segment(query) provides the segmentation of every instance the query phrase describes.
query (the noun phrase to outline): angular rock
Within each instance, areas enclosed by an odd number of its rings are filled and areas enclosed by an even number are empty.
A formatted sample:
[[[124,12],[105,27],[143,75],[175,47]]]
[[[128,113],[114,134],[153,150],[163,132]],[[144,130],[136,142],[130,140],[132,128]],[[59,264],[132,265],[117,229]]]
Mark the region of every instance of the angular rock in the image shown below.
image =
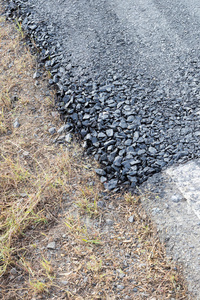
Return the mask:
[[[105,188],[110,191],[116,188],[117,188],[118,180],[116,179],[112,179],[108,181],[109,182],[104,183]]]
[[[53,135],[54,134],[56,133],[56,128],[54,127],[52,127],[49,129],[49,133]]]
[[[100,176],[105,176],[106,174],[106,172],[102,169],[95,169],[96,174],[98,174]]]
[[[107,131],[106,129],[106,134],[108,137],[112,137],[114,133],[113,129],[108,129]]]
[[[113,220],[109,219],[106,219],[106,224],[110,226],[112,226],[114,224]]]
[[[51,242],[47,245],[47,249],[54,250],[56,249],[56,244],[53,240],[53,242]]]
[[[66,133],[65,140],[67,143],[71,143],[72,139],[73,139],[73,135],[70,133],[68,133],[67,135]]]
[[[131,223],[133,223],[135,220],[135,216],[133,215],[129,217],[128,221]]]
[[[18,119],[16,119],[13,124],[14,129],[15,128],[19,128],[20,127],[20,123],[19,123]]]

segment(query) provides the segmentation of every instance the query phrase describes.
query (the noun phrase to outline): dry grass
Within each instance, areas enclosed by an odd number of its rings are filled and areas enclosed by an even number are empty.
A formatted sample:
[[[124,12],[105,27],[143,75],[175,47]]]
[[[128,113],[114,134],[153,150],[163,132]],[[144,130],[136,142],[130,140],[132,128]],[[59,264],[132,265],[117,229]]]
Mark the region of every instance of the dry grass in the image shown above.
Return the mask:
[[[1,18],[0,23],[0,99],[0,240],[0,274],[1,278],[0,295],[2,299],[161,299],[188,299],[185,286],[181,274],[170,260],[166,258],[163,246],[160,244],[153,226],[140,205],[140,197],[136,195],[110,195],[104,192],[93,171],[93,166],[89,159],[83,156],[82,151],[76,143],[66,146],[52,143],[53,137],[49,136],[48,129],[53,126],[58,128],[62,125],[53,107],[53,95],[47,90],[45,78],[39,79],[37,84],[33,78],[33,74],[37,68],[37,64],[21,40],[22,35],[17,33],[16,29]],[[51,242],[55,242],[55,249],[51,250],[46,246]],[[14,128],[13,124],[17,117],[21,127]],[[134,214],[134,222],[130,223],[127,219]],[[104,207],[99,209],[98,201],[103,201]]]

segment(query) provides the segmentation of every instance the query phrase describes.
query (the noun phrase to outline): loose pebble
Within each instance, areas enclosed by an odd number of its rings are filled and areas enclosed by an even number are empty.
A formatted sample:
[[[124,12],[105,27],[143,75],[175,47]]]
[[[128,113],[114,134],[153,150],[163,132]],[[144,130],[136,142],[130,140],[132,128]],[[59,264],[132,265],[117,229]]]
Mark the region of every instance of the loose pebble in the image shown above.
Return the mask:
[[[56,244],[53,240],[53,242],[51,242],[47,245],[47,249],[54,250],[56,249]]]

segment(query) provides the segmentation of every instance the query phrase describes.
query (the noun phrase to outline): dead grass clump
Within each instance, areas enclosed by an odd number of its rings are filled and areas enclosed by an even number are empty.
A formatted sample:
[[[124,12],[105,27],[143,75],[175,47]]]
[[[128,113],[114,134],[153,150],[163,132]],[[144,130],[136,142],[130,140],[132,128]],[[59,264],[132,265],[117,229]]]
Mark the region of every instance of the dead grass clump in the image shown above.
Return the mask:
[[[32,58],[30,53],[24,46],[19,36],[12,26],[6,24],[4,19],[1,16],[0,39],[0,83],[1,87],[0,94],[0,104],[1,108],[0,117],[0,230],[0,276],[4,278],[9,277],[10,270],[16,268],[29,275],[28,283],[30,288],[40,291],[45,290],[52,280],[50,269],[50,265],[46,259],[42,257],[41,268],[41,274],[45,275],[47,282],[43,283],[38,279],[39,271],[36,275],[35,268],[28,259],[30,253],[27,247],[31,241],[29,232],[42,231],[50,225],[57,222],[58,211],[62,205],[62,195],[70,192],[70,188],[67,182],[71,180],[71,159],[68,152],[61,147],[56,149],[52,145],[48,143],[47,125],[50,118],[50,108],[52,108],[50,97],[42,94],[40,90],[36,88],[35,83],[32,77],[33,69],[37,67],[35,62]],[[13,124],[15,119],[19,119],[20,127],[14,129]],[[41,124],[43,129],[40,132]]]
[[[60,205],[62,194],[69,192],[69,188],[66,184],[70,177],[70,162],[68,154],[66,151],[62,151],[62,156],[59,160],[57,156],[54,160],[49,161],[47,149],[41,149],[39,154],[40,158],[39,162],[38,153],[31,152],[35,145],[32,145],[32,150],[31,148],[20,151],[21,155],[14,152],[18,145],[7,142],[2,146],[0,148],[1,152],[0,163],[0,183],[1,213],[1,223],[0,227],[1,233],[1,242],[2,248],[0,251],[3,264],[1,274],[6,271],[6,268],[9,263],[9,258],[14,250],[12,246],[13,239],[18,235],[23,235],[26,228],[33,224],[45,223],[48,222],[45,209],[52,211],[49,207],[50,203],[56,207]],[[30,154],[27,156],[22,155],[25,151]],[[43,157],[41,157],[41,151],[43,150]]]

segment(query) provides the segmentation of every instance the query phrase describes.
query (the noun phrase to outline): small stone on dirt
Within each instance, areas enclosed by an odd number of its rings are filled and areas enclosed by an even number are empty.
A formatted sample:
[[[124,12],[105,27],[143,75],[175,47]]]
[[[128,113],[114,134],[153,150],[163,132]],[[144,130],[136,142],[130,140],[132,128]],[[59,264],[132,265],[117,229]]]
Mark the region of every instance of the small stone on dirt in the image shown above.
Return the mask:
[[[33,75],[33,79],[39,78],[40,77],[40,73],[39,72],[35,72]]]
[[[101,183],[105,183],[107,180],[108,179],[104,176],[100,176],[102,177],[100,179]]]
[[[12,268],[10,271],[11,274],[13,275],[17,275],[18,273],[16,269],[17,268]]]
[[[119,278],[123,279],[121,278],[125,277],[125,274],[124,273],[120,273],[119,276]]]
[[[156,207],[152,209],[152,214],[155,215],[161,212],[162,211],[158,208]]]
[[[20,196],[24,198],[25,197],[27,197],[27,193],[20,193]]]
[[[118,180],[113,179],[111,180],[107,183],[104,184],[104,185],[106,189],[111,191],[112,190],[116,188],[117,186]]]
[[[65,140],[68,144],[69,143],[72,141],[72,137],[73,137],[71,133],[69,133],[65,136]]]
[[[107,225],[111,226],[115,223],[110,219],[107,219],[106,222]]]
[[[52,127],[49,129],[49,133],[53,135],[54,134],[56,133],[56,128],[54,127]]]
[[[107,174],[106,173],[103,169],[95,169],[96,174],[101,175],[99,176],[103,176]]]
[[[128,220],[131,224],[132,223],[135,221],[135,217],[134,216],[130,216]]]
[[[100,200],[100,201],[97,202],[97,206],[103,208],[101,207],[105,207],[105,203],[104,202]]]
[[[19,122],[17,118],[13,124],[13,127],[16,128],[20,127],[20,123]]]
[[[174,203],[176,203],[180,202],[182,198],[181,195],[176,194],[172,196],[171,199]]]
[[[64,125],[62,126],[58,129],[57,133],[60,134],[64,133],[66,131],[67,127],[68,126]]]
[[[29,152],[28,151],[24,151],[23,154],[23,156],[28,156],[29,154]]]
[[[53,118],[54,116],[54,118],[58,116],[59,114],[60,113],[53,111],[51,114]]]
[[[117,285],[117,289],[122,290],[124,289],[124,285]]]
[[[68,283],[69,282],[64,280],[62,281],[61,282],[62,285],[67,285]]]
[[[55,242],[51,242],[47,245],[47,249],[54,250],[56,249],[56,243]]]

